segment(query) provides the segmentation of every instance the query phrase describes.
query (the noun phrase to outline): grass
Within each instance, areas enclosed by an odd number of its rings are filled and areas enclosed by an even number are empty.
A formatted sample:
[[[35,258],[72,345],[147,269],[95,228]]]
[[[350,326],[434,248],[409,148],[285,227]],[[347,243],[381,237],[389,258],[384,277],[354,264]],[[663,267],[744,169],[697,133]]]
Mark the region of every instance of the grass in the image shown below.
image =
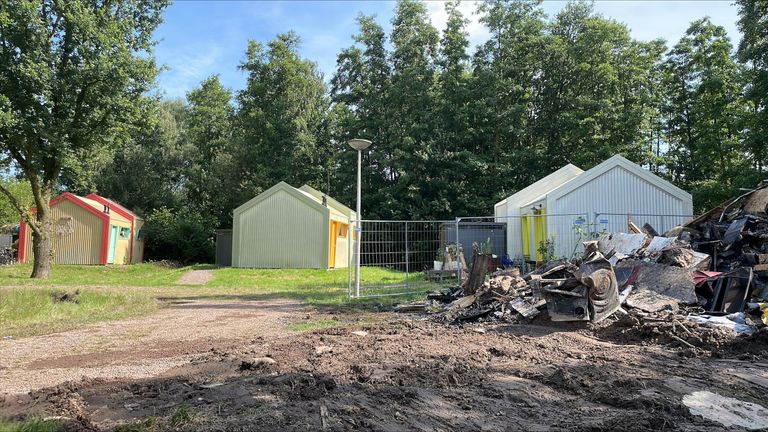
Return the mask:
[[[0,336],[12,335],[16,337],[45,333],[51,330],[60,331],[90,323],[139,315],[151,312],[157,309],[160,304],[153,298],[137,290],[109,291],[83,288],[79,289],[78,302],[58,302],[53,300],[53,294],[62,292],[62,289],[46,287],[12,287],[10,288],[0,288]],[[69,293],[75,293],[72,288]]]
[[[33,418],[20,422],[13,422],[0,419],[0,432],[58,432],[62,430],[62,427],[60,423],[56,421],[48,421]]]
[[[133,265],[117,266],[91,266],[69,265],[54,265],[52,278],[48,280],[31,279],[32,264],[11,265],[0,268],[0,286],[21,285],[27,286],[32,285],[43,286],[48,285],[85,286],[161,286],[172,285],[185,273],[191,269],[214,268],[213,266],[202,265],[178,268],[174,269],[151,263],[142,263]]]
[[[348,296],[349,271],[345,269],[325,270],[299,269],[252,269],[218,268],[202,265],[174,269],[149,263],[127,266],[71,266],[55,265],[50,280],[30,280],[31,265],[0,266],[0,336],[21,337],[67,330],[91,323],[147,314],[161,308],[164,300],[187,299],[254,300],[276,298],[292,298],[315,306],[351,309],[366,309],[373,305],[390,304],[404,300],[423,297],[421,293],[350,300]],[[405,273],[383,268],[361,268],[361,278],[365,286],[364,294],[386,294],[401,291],[396,285],[405,283]],[[176,283],[184,273],[197,269],[212,269],[215,277],[203,285],[180,285]],[[57,302],[52,299],[52,293],[64,291],[72,293],[79,290],[79,303]],[[423,275],[411,274],[409,280],[418,284],[424,282]],[[306,323],[295,331],[304,331],[314,326],[327,325]],[[424,288],[437,288],[434,284],[424,283]]]

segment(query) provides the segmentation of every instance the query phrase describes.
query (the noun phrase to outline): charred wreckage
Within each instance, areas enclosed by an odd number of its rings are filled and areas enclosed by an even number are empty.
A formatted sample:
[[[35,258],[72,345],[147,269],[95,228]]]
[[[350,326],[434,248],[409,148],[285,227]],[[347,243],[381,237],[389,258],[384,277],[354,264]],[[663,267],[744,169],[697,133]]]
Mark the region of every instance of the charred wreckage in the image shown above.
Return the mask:
[[[599,322],[609,317],[632,314],[639,317],[667,316],[671,322],[730,329],[738,333],[751,334],[768,325],[768,182],[660,235],[649,224],[639,228],[630,222],[626,233],[603,233],[584,243],[584,255],[579,259],[548,262],[524,276],[516,267],[488,273],[489,256],[474,244],[472,264],[457,288],[428,293],[426,300],[398,305],[397,311],[424,311],[445,322],[458,322],[494,320],[513,321],[532,319],[545,309],[551,321],[582,321]],[[678,337],[672,336],[683,345],[691,345]]]

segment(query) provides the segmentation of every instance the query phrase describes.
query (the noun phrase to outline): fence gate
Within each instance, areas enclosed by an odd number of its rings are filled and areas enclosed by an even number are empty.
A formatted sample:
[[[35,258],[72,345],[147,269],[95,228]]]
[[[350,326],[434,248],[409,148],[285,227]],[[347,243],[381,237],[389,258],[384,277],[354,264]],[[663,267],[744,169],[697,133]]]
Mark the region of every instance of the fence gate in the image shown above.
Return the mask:
[[[455,231],[455,221],[400,221],[362,220],[353,237],[360,240],[360,260],[359,283],[356,279],[356,241],[349,242],[350,248],[349,281],[348,288],[350,298],[388,296],[423,292],[456,285],[456,270],[442,268],[445,239],[448,232]],[[350,226],[357,226],[356,221],[350,221]]]

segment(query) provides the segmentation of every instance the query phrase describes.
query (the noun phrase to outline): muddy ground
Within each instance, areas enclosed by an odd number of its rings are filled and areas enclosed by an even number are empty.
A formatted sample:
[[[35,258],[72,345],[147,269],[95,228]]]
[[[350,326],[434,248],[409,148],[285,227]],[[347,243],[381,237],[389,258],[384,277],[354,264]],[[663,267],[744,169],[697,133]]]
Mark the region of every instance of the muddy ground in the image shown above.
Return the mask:
[[[36,352],[42,359],[11,362],[1,357],[0,380],[6,390],[0,398],[0,416],[22,418],[27,415],[60,416],[70,430],[291,431],[339,430],[510,431],[638,431],[642,430],[721,431],[727,428],[689,413],[681,398],[692,391],[706,390],[745,401],[765,404],[768,387],[768,338],[764,332],[756,336],[735,338],[721,332],[705,332],[700,348],[690,349],[657,334],[652,326],[639,326],[627,319],[606,321],[599,325],[551,323],[545,313],[530,323],[449,325],[432,322],[417,315],[372,314],[348,316],[308,310],[296,304],[236,303],[207,308],[197,302],[176,311],[219,314],[219,319],[189,321],[186,332],[164,336],[161,331],[134,340],[104,350],[71,357],[51,346],[51,354],[24,348],[52,337],[18,339],[19,352]],[[346,326],[302,333],[286,330],[292,324],[337,318]],[[121,327],[120,322],[58,335],[58,340],[83,337],[82,331],[102,332]],[[149,372],[133,376],[129,365],[142,361],[152,366],[154,360],[165,362],[165,370],[149,367]],[[81,373],[83,377],[49,385],[34,376],[65,377]],[[24,386],[7,377],[15,372],[37,384]],[[163,320],[171,324],[174,309],[167,309]],[[0,343],[0,354],[7,356],[11,351]],[[66,375],[62,369],[82,368]],[[164,337],[170,348],[164,352]]]

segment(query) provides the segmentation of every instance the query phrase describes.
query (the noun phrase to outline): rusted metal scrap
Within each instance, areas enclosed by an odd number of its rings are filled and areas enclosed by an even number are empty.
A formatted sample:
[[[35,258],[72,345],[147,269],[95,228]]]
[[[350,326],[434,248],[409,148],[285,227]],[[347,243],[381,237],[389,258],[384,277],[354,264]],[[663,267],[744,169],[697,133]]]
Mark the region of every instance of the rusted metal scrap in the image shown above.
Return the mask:
[[[588,297],[591,316],[591,320],[597,322],[602,320],[614,313],[620,306],[617,280],[613,268],[608,260],[599,252],[594,252],[586,258],[586,259],[579,269],[578,275],[582,284],[588,287]]]

